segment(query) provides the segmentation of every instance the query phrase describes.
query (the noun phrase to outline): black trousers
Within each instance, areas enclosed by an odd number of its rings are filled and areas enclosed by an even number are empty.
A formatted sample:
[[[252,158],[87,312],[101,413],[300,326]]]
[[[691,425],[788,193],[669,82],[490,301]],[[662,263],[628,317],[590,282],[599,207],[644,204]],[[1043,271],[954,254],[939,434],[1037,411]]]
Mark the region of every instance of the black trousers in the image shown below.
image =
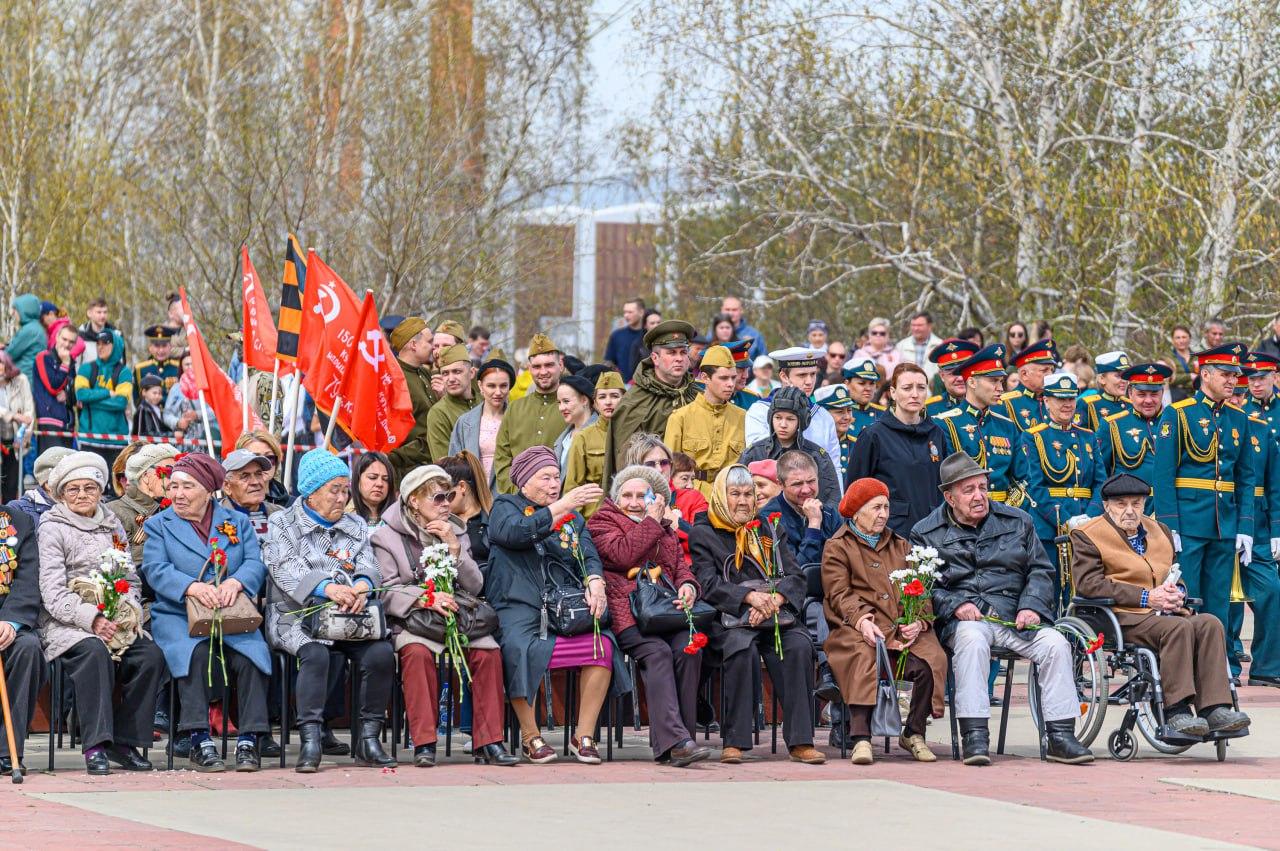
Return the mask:
[[[722,742],[726,746],[747,750],[753,746],[754,669],[759,665],[758,658],[763,658],[783,713],[783,737],[788,747],[812,745],[814,736],[813,702],[814,682],[814,645],[804,626],[794,626],[782,632],[783,655],[780,659],[774,650],[774,633],[772,629],[753,631],[754,642],[743,650],[724,658],[723,665],[724,699],[724,717],[722,721]]]
[[[637,627],[632,626],[615,635],[619,648],[635,660],[644,684],[648,711],[650,745],[656,758],[664,754],[674,746],[692,737],[690,731],[696,728],[696,709],[701,666],[701,654],[691,655],[683,652],[688,642],[688,633],[683,630],[667,636],[647,636],[640,633]]]
[[[303,646],[298,654],[299,666],[295,698],[298,724],[324,721],[326,700],[329,691],[331,667],[340,664],[339,654],[352,662],[358,669],[356,691],[360,721],[384,721],[393,683],[395,659],[390,641],[334,642],[331,646],[312,641]]]
[[[22,491],[22,459],[14,445],[6,442],[0,449],[0,500],[8,502],[17,498]]]
[[[73,686],[84,752],[95,746],[111,744],[135,747],[148,747],[153,743],[152,726],[156,693],[168,675],[163,653],[151,639],[139,636],[117,662],[113,661],[104,643],[94,635],[77,642],[60,657]],[[113,700],[118,685],[120,701]]]
[[[42,682],[45,669],[39,637],[31,629],[25,628],[18,632],[13,643],[0,654],[2,660],[14,729],[14,736],[20,759]],[[7,739],[4,734],[2,717],[0,717],[0,752],[9,757]]]
[[[220,698],[224,682],[222,665],[215,656],[210,670],[210,641],[204,640],[197,644],[192,653],[188,675],[177,680],[178,697],[180,702],[177,729],[182,732],[209,730],[209,705],[211,700]],[[267,689],[268,677],[245,656],[228,647],[223,647],[228,680],[235,685],[237,710],[236,727],[242,733],[269,733],[271,729],[267,714]],[[223,707],[224,712],[230,711],[228,707]]]

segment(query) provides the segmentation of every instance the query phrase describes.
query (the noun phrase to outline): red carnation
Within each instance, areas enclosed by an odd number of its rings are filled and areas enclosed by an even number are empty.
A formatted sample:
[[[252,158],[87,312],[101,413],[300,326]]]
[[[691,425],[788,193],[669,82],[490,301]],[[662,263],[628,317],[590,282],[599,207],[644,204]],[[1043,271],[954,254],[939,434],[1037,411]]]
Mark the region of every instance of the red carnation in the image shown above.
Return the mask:
[[[130,589],[130,583],[124,579],[117,579],[114,584],[114,589],[117,594],[126,594]]]
[[[773,512],[768,515],[768,520],[770,524],[775,524],[779,522],[781,518],[781,512]]]
[[[1100,649],[1104,642],[1104,633],[1099,632],[1094,640],[1091,641],[1086,647],[1086,653],[1092,653]]]
[[[704,648],[708,642],[708,637],[703,632],[696,632],[691,637],[691,643],[699,649]]]
[[[744,527],[748,530],[758,530],[762,525],[760,519],[753,519],[745,524]]]
[[[561,531],[565,525],[571,522],[573,518],[573,514],[566,514],[557,519],[553,525],[553,530],[557,531]]]
[[[903,592],[906,596],[914,597],[918,597],[923,595],[925,589],[923,584],[919,579],[915,579],[904,587]]]
[[[219,545],[220,541],[218,537],[214,536],[209,539],[209,543],[212,547],[216,547]]]
[[[100,613],[105,611],[105,605],[100,603],[101,604],[97,604],[97,609]]]
[[[161,509],[167,509],[172,505],[172,501],[168,497],[161,499],[159,505]]]
[[[683,648],[683,652],[688,655],[696,655],[700,649],[697,645],[690,643]]]

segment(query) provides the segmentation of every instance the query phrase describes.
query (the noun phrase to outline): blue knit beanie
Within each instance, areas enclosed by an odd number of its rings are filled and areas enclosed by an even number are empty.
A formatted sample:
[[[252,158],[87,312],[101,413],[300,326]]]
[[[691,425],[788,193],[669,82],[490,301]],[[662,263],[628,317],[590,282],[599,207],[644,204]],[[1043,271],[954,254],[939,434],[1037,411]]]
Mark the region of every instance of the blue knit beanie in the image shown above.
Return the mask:
[[[302,497],[306,498],[335,478],[350,476],[350,471],[346,463],[331,452],[321,449],[305,452],[298,466],[298,488]]]

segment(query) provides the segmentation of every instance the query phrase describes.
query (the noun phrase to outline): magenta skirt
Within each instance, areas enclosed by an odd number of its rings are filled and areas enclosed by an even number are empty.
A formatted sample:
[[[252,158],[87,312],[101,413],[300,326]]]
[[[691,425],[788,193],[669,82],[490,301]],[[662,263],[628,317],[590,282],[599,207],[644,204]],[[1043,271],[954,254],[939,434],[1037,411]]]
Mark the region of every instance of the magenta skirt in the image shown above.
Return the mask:
[[[603,646],[603,653],[598,653],[598,647],[593,649],[595,638],[593,633],[589,632],[581,635],[569,637],[557,637],[555,643],[549,666],[553,670],[557,669],[576,668],[589,665],[611,668],[612,664],[613,645],[607,636],[601,636],[600,642]]]

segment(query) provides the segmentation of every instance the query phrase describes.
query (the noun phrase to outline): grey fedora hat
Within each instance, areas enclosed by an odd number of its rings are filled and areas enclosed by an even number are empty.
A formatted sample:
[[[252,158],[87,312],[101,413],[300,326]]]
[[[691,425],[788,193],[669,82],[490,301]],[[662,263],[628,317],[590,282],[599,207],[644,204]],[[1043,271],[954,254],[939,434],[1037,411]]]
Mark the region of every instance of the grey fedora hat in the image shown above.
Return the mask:
[[[940,466],[940,490],[944,490],[959,481],[979,475],[990,475],[992,471],[979,465],[966,453],[962,451],[957,451],[943,460]]]

